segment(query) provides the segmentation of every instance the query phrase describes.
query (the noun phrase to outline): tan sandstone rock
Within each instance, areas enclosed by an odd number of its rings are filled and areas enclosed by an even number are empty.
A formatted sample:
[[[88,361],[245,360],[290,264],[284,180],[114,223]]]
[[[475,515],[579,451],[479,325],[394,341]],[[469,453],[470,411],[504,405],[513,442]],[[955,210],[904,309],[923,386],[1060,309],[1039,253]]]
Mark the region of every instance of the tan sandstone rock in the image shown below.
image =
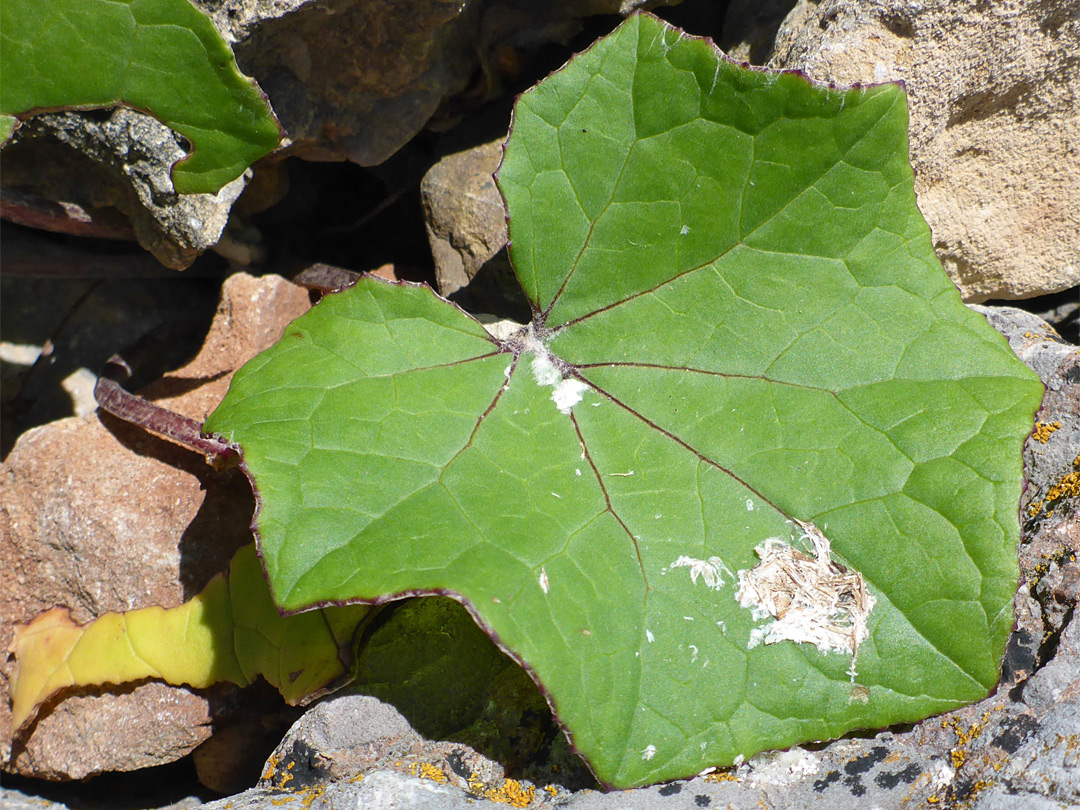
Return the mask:
[[[1080,9],[1073,0],[977,2],[973,0],[800,0],[780,28],[770,67],[802,69],[815,79],[843,84],[904,80],[909,93],[911,153],[920,208],[933,230],[936,252],[967,301],[995,298],[1023,299],[1080,285]]]
[[[77,621],[85,622],[104,613],[156,605],[174,607],[197,593],[214,573],[223,569],[237,547],[251,540],[249,526],[253,505],[249,487],[239,472],[215,473],[201,456],[106,415],[92,414],[51,423],[23,434],[0,471],[0,651],[9,648],[13,626],[56,604],[68,607]],[[169,762],[185,755],[210,735],[211,710],[205,694],[152,682],[115,689],[96,689],[50,702],[24,735],[12,742],[7,688],[15,663],[9,655],[0,672],[0,768],[18,773],[52,779],[77,779],[107,770],[131,770]],[[144,394],[165,406],[196,419],[203,420],[224,394],[235,368],[279,338],[286,325],[309,307],[308,292],[278,277],[255,278],[241,273],[227,280],[211,331],[199,355],[188,365],[151,386]]]

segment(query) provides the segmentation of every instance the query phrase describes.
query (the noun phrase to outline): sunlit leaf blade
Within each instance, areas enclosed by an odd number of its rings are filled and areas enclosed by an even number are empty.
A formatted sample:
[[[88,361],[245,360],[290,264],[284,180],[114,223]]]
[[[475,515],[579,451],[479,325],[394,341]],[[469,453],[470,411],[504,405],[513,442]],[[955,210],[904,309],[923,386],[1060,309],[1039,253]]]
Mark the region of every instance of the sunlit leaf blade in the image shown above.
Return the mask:
[[[745,69],[648,15],[638,15],[520,98],[498,180],[509,207],[512,260],[536,314],[532,324],[500,340],[426,290],[367,278],[298,319],[282,342],[243,369],[206,428],[238,443],[261,499],[257,528],[276,600],[290,610],[335,600],[380,600],[402,593],[456,594],[494,638],[533,673],[577,747],[603,782],[629,786],[686,776],[767,749],[920,718],[981,697],[994,685],[1012,618],[1022,445],[1042,388],[981,317],[967,310],[937,262],[913,193],[903,91],[893,85],[842,91],[812,84],[802,76]],[[808,555],[811,523],[833,544],[820,565],[863,582],[872,607],[857,656],[795,640],[759,644],[772,621],[740,604],[738,574],[756,568],[768,537]]]
[[[229,574],[215,576],[200,594],[174,609],[152,607],[121,613],[108,613],[85,625],[74,624],[67,609],[57,607],[16,628],[14,646],[18,666],[13,681],[12,727],[18,729],[32,718],[40,705],[58,692],[71,687],[126,683],[149,678],[201,688],[225,681],[246,687],[261,675],[293,704],[346,674],[338,652],[349,645],[355,628],[368,611],[364,606],[340,607],[288,617],[280,616],[269,595],[253,545],[238,550],[231,563]]]
[[[0,115],[0,146],[5,145],[17,127],[20,122],[15,117],[6,115]]]
[[[125,104],[150,113],[191,141],[192,153],[173,168],[173,181],[177,193],[214,193],[244,172],[249,165],[276,147],[281,135],[277,122],[260,90],[238,70],[232,53],[207,16],[185,0],[7,0],[0,7],[0,113],[10,117],[59,107],[94,108]]]

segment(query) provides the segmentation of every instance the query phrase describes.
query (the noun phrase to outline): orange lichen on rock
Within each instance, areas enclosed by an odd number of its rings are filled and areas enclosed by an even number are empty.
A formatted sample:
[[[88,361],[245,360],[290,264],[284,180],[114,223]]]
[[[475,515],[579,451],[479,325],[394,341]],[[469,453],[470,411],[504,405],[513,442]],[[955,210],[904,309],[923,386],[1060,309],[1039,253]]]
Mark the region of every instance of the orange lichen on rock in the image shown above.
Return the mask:
[[[1035,517],[1043,508],[1056,502],[1065,497],[1080,497],[1080,454],[1073,461],[1074,470],[1064,476],[1048,490],[1043,498],[1034,502],[1029,506],[1028,513],[1030,517]]]
[[[447,776],[444,771],[435,765],[425,762],[419,764],[415,769],[415,773],[421,778],[430,780],[441,784],[445,784],[449,781]]]
[[[515,779],[507,779],[497,788],[490,788],[484,791],[483,797],[494,802],[508,804],[513,807],[522,808],[527,807],[534,799],[536,792],[536,788],[530,785],[523,785]]]
[[[1062,427],[1060,421],[1055,421],[1047,423],[1041,422],[1036,422],[1035,427],[1032,434],[1032,438],[1042,444],[1046,444],[1052,434]]]

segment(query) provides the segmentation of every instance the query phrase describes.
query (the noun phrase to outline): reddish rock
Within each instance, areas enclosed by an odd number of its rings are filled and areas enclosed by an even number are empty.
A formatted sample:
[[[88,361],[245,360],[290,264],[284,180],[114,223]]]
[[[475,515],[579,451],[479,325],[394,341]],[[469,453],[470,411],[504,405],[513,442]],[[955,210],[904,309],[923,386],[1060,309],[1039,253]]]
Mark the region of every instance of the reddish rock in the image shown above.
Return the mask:
[[[103,414],[60,420],[22,435],[0,472],[0,651],[10,647],[13,626],[56,604],[69,607],[75,620],[86,622],[104,613],[156,605],[175,607],[198,592],[213,574],[224,568],[236,548],[252,539],[248,528],[253,506],[250,489],[239,472],[215,473],[201,456]],[[205,696],[183,688],[154,683],[91,692],[50,703],[12,746],[7,684],[16,664],[9,655],[0,672],[0,760],[6,771],[53,779],[77,779],[106,770],[130,770],[166,763],[185,755],[210,736],[211,711]],[[222,399],[235,368],[277,340],[288,323],[308,308],[308,292],[276,276],[258,279],[242,274],[227,280],[217,315],[201,352],[190,364],[152,385],[145,393],[160,404],[201,421]]]

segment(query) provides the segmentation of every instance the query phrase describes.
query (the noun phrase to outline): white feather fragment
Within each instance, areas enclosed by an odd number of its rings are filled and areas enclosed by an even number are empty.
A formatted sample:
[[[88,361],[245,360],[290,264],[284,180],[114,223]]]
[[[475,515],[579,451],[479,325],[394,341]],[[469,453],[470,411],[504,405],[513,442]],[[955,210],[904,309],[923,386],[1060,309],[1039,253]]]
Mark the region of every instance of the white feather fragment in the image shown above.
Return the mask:
[[[646,638],[649,643],[653,643],[655,639],[655,638],[652,632],[648,630],[646,630]]]
[[[786,751],[774,751],[757,754],[747,762],[747,781],[756,786],[763,785],[783,787],[801,782],[818,773],[821,767],[821,759],[813,753],[796,747]]]
[[[657,750],[655,746],[649,743],[641,753],[641,758],[646,761],[651,760],[655,755]]]
[[[521,339],[520,344],[524,351],[533,355],[531,367],[537,385],[553,387],[552,400],[562,413],[569,414],[574,406],[582,400],[583,393],[589,388],[587,384],[573,377],[564,377],[564,373],[543,342],[536,334],[531,323]]]
[[[858,646],[868,637],[867,618],[875,603],[862,575],[831,560],[831,543],[813,523],[796,522],[802,530],[800,539],[809,543],[813,551],[812,557],[778,538],[769,538],[754,550],[761,561],[754,569],[738,571],[739,587],[735,595],[742,607],[750,609],[755,620],[770,619],[774,621],[751,630],[747,648],[784,641],[813,644],[824,653],[832,651],[851,654],[852,661],[849,673],[854,681]]]
[[[685,567],[689,568],[692,582],[695,585],[700,575],[706,586],[714,590],[718,590],[725,585],[721,573],[725,573],[734,580],[734,575],[719,557],[710,557],[706,560],[700,560],[683,555],[678,557],[674,562],[669,565],[670,569]]]
[[[569,414],[574,406],[582,400],[582,395],[589,388],[586,384],[574,378],[565,378],[557,383],[552,394],[552,400],[562,413]]]
[[[542,353],[535,355],[532,362],[532,369],[535,380],[539,385],[548,386],[552,386],[558,384],[561,379],[561,375],[558,369],[554,364],[551,357],[541,344],[539,343]]]

